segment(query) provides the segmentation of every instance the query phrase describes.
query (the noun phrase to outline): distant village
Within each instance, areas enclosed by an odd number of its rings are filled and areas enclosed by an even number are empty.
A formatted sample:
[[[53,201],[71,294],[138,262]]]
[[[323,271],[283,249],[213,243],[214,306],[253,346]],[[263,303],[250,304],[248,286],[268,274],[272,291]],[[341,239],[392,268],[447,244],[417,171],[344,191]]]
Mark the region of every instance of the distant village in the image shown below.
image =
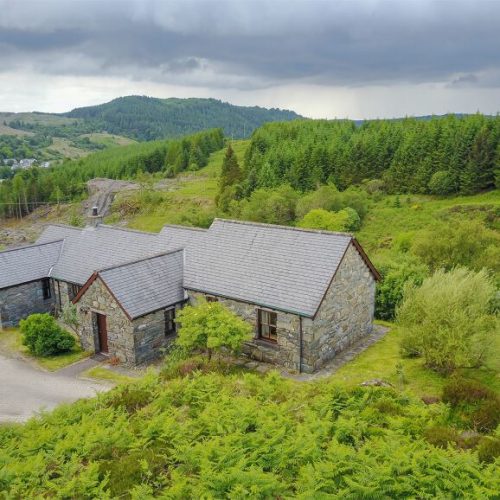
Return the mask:
[[[50,161],[38,162],[38,160],[34,158],[26,158],[18,160],[14,158],[7,159],[3,159],[3,165],[10,166],[12,170],[21,169],[27,169],[33,166],[38,166],[42,168],[46,168],[50,167],[51,163]]]

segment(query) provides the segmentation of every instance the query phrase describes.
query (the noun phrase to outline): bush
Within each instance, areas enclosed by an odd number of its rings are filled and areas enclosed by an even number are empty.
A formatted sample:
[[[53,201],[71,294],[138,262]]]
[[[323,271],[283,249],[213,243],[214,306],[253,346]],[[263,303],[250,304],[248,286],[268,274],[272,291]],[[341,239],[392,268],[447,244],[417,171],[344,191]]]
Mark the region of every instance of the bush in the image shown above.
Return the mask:
[[[429,428],[424,432],[424,436],[427,441],[434,446],[442,448],[446,448],[450,444],[456,444],[460,441],[460,437],[456,430],[448,427],[442,426],[434,426]]]
[[[478,457],[481,462],[491,463],[495,461],[496,458],[500,456],[500,437],[485,437],[481,438],[477,451],[478,451]]]
[[[483,363],[494,335],[498,333],[498,321],[489,313],[490,305],[495,296],[496,291],[491,279],[484,271],[475,272],[462,268],[458,268],[448,273],[439,270],[431,277],[424,280],[420,288],[412,284],[405,288],[403,301],[396,311],[397,323],[404,330],[401,345],[403,355],[424,357],[426,365],[442,373],[449,373],[459,367],[477,367]]]
[[[476,410],[471,414],[471,422],[476,430],[487,433],[493,431],[500,423],[500,398],[494,396],[482,402]]]
[[[175,344],[184,350],[191,351],[197,349],[202,349],[206,351],[210,360],[212,353],[224,349],[238,353],[244,341],[250,339],[252,330],[251,325],[232,312],[219,302],[208,302],[204,301],[195,306],[185,306],[177,315],[177,321],[181,327]]]
[[[443,388],[442,401],[449,404],[453,407],[456,407],[460,405],[477,403],[479,401],[488,399],[495,395],[493,391],[479,382],[472,380],[456,376],[450,378]]]
[[[330,212],[323,209],[313,209],[302,218],[297,224],[298,227],[313,229],[344,232],[353,230],[359,226],[360,220],[354,209],[347,208],[336,212]]]
[[[33,314],[20,322],[20,329],[23,336],[23,344],[26,345],[31,353],[38,356],[48,356],[70,351],[72,350],[75,344],[75,340],[73,336],[61,328],[50,314]]]
[[[431,194],[442,195],[446,195],[458,191],[457,181],[453,174],[449,172],[445,171],[436,171],[432,176],[428,184],[428,189]]]
[[[457,266],[464,266],[477,270],[486,267],[496,272],[500,270],[500,236],[492,230],[487,229],[481,222],[474,220],[459,220],[454,218],[445,222],[439,223],[431,229],[421,231],[416,234],[412,248],[412,252],[422,260],[431,270],[444,269],[449,270]]]
[[[295,210],[298,197],[298,193],[289,186],[285,185],[275,189],[259,189],[253,192],[248,200],[244,200],[237,204],[230,204],[232,215],[242,219],[251,221],[286,225],[292,223],[295,218]]]
[[[385,320],[393,320],[394,318],[396,309],[403,297],[404,287],[408,284],[412,284],[419,287],[427,274],[427,268],[423,265],[408,261],[387,269],[381,269],[381,273],[383,277],[382,281],[377,284],[376,295],[376,317]]]

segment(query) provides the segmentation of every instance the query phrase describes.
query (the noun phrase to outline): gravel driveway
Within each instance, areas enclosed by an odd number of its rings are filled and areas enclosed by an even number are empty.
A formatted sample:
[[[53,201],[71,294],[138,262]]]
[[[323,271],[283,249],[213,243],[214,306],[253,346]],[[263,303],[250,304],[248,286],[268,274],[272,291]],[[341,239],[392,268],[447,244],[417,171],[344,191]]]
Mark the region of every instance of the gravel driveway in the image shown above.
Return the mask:
[[[92,397],[98,392],[107,390],[112,386],[96,382],[80,380],[75,377],[62,373],[50,373],[39,370],[22,360],[10,358],[0,352],[0,422],[24,421],[42,409],[51,409],[63,402],[72,402],[81,398]]]

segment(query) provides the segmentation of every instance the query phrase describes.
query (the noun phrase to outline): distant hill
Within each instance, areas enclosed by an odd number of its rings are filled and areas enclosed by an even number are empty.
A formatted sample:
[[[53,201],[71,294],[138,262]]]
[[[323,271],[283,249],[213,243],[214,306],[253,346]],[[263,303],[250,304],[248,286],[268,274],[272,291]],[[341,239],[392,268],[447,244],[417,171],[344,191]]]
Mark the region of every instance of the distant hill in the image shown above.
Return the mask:
[[[82,119],[92,124],[100,131],[126,136],[138,140],[150,140],[180,136],[212,128],[222,128],[227,136],[237,138],[247,137],[262,124],[267,122],[295,120],[302,117],[293,111],[263,108],[258,106],[248,107],[234,105],[214,99],[191,98],[185,99],[174,98],[162,99],[143,96],[128,96],[115,99],[110,102],[101,105],[77,108],[60,116],[68,118]]]

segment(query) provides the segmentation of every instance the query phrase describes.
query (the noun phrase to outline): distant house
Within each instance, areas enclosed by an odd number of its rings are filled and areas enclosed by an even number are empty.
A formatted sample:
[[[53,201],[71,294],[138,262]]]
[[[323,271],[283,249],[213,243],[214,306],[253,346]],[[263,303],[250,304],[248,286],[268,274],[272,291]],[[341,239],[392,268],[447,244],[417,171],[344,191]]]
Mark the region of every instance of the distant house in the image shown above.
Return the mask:
[[[29,158],[27,159],[21,159],[19,162],[19,168],[26,169],[32,167],[37,161],[37,160],[33,158]]]
[[[22,318],[34,312],[50,311],[56,313],[70,301],[76,304],[80,320],[79,334],[84,349],[106,353],[132,365],[148,362],[159,355],[176,335],[175,317],[177,310],[187,303],[195,303],[201,300],[220,301],[254,326],[254,338],[245,345],[245,351],[249,356],[299,371],[313,372],[351,343],[371,332],[374,309],[375,283],[379,276],[358,242],[349,234],[298,229],[289,227],[216,219],[208,230],[166,225],[159,234],[134,231],[99,224],[82,229],[56,225],[47,227],[35,245],[0,252],[0,320],[4,326],[15,325]]]

